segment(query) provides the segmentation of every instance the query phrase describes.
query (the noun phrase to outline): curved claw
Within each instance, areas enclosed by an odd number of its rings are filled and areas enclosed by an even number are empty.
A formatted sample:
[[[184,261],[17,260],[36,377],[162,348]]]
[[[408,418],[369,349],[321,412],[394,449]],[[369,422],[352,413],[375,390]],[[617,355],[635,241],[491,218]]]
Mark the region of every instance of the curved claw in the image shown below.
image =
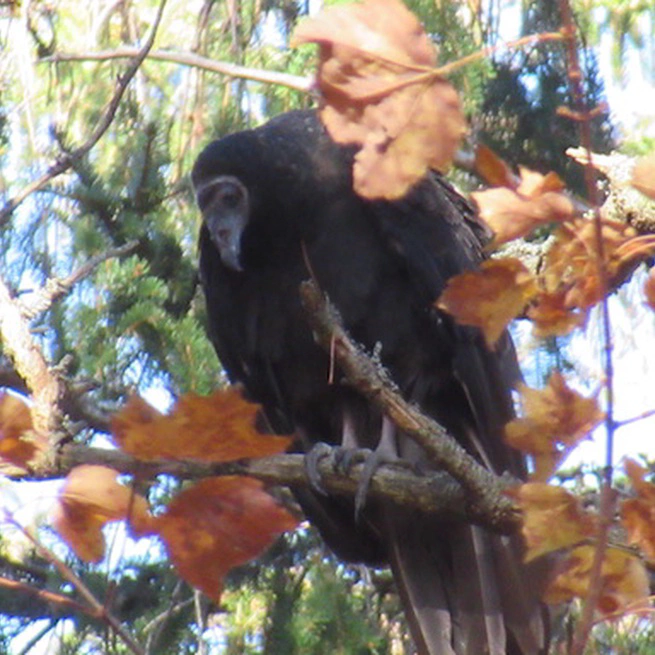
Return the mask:
[[[389,454],[381,449],[376,449],[366,458],[357,487],[355,498],[355,518],[358,522],[366,505],[367,498],[373,476],[377,470],[381,465],[396,462],[398,458]]]
[[[316,442],[306,454],[304,460],[304,468],[311,487],[316,492],[324,496],[329,495],[326,489],[322,486],[321,475],[318,469],[319,463],[323,458],[332,457],[333,453],[333,447],[326,443],[322,442]]]
[[[335,447],[334,452],[334,466],[337,471],[345,475],[349,473],[353,466],[359,463],[366,462],[372,454],[371,450],[367,448],[357,448]]]

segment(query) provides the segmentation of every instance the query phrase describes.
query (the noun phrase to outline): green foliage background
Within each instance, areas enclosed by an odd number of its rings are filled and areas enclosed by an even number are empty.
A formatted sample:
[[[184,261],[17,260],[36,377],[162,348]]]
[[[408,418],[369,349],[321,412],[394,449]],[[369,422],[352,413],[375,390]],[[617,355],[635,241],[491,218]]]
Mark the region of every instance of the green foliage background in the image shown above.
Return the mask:
[[[189,391],[206,393],[224,382],[219,364],[205,334],[205,312],[196,274],[196,236],[199,224],[188,177],[195,155],[212,139],[292,108],[311,106],[312,99],[286,87],[228,77],[171,62],[146,60],[130,85],[107,132],[91,152],[22,203],[0,226],[0,276],[16,294],[26,297],[53,277],[64,278],[96,255],[133,243],[129,256],[109,258],[31,325],[48,358],[105,414],[116,410],[131,392],[159,388],[172,398]],[[282,540],[263,560],[233,574],[221,607],[213,606],[178,581],[158,553],[126,558],[110,570],[68,562],[127,625],[150,653],[401,653],[407,644],[398,602],[387,573],[339,566],[307,529]],[[158,7],[153,0],[122,2],[35,1],[2,3],[0,14],[0,206],[41,175],[57,158],[82,144],[93,131],[126,68],[127,59],[93,60],[92,54],[143,44]],[[569,98],[561,49],[536,45],[526,50],[505,52],[465,68],[456,79],[475,133],[511,162],[562,173],[573,185],[580,184],[562,151],[578,142],[572,127],[554,113]],[[308,3],[289,0],[168,0],[154,49],[186,52],[255,69],[311,75],[315,58],[312,47],[290,50],[286,44],[297,19],[308,12]],[[125,653],[127,649],[97,622],[0,590],[0,650],[11,653],[14,637],[23,633],[24,654],[56,634],[64,635],[49,644],[50,653]],[[499,1],[480,4],[413,0],[409,3],[439,47],[441,61],[450,61],[498,42]],[[642,9],[615,2],[578,3],[579,17],[592,42],[609,29],[616,36],[617,58],[626,40],[639,37],[635,19]],[[67,583],[29,548],[16,553],[9,538],[0,535],[0,572],[40,588],[72,593]],[[558,29],[557,4],[546,0],[512,7],[523,20],[523,33]],[[584,51],[590,103],[601,100],[602,87],[591,51]],[[625,18],[618,27],[590,20],[594,8],[619,4]],[[595,124],[594,147],[603,152],[613,145],[613,133],[605,114]],[[8,357],[0,351],[0,385],[21,389]],[[76,440],[89,443],[98,433],[98,424],[76,425]],[[53,54],[88,53],[87,61],[52,62]]]

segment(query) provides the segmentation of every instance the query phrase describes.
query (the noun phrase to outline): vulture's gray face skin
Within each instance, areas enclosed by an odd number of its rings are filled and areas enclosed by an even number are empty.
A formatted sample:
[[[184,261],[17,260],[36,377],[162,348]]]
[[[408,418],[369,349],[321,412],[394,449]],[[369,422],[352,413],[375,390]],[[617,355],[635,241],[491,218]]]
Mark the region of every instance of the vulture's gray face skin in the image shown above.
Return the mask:
[[[250,207],[248,191],[238,178],[228,175],[222,175],[211,179],[196,188],[196,197],[198,205],[201,210],[205,224],[225,266],[236,271],[243,271],[240,261],[241,251],[241,239],[248,222]]]

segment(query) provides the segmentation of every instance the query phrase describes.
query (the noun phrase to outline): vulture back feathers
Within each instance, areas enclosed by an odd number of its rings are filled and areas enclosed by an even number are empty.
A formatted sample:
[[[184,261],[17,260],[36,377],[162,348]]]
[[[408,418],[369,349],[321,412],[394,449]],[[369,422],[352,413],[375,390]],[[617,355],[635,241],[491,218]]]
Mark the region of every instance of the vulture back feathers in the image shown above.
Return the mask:
[[[425,467],[420,448],[393,429],[376,408],[338,375],[330,382],[330,356],[315,343],[300,303],[299,284],[312,276],[339,311],[349,334],[370,351],[375,349],[403,395],[444,426],[469,452],[492,471],[524,477],[524,460],[502,442],[502,427],[513,415],[510,391],[519,375],[511,340],[505,334],[494,351],[487,349],[478,330],[457,324],[433,305],[450,277],[479,266],[488,234],[469,205],[440,174],[430,173],[400,201],[365,201],[352,190],[353,149],[334,144],[313,111],[285,113],[257,129],[232,134],[208,145],[198,158],[191,174],[203,220],[200,235],[200,274],[207,302],[210,336],[230,380],[242,383],[252,398],[261,404],[269,424],[276,432],[295,433],[304,452],[320,441],[351,448],[376,448],[385,429],[394,455]],[[352,499],[325,496],[307,488],[296,492],[302,506],[334,552],[345,560],[392,567],[419,654],[425,655],[535,654],[545,652],[546,638],[537,582],[523,564],[516,539],[491,534],[479,527],[443,521],[370,499],[356,520]]]

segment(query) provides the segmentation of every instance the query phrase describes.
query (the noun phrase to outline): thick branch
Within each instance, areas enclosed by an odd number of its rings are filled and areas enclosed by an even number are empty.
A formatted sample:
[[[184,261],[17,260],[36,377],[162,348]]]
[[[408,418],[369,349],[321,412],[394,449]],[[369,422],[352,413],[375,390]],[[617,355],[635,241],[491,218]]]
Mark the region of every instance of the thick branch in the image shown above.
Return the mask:
[[[466,492],[468,513],[476,517],[476,521],[501,531],[509,530],[517,525],[517,509],[503,493],[503,481],[483,467],[472,457],[448,434],[444,428],[409,404],[398,392],[394,384],[383,369],[357,347],[343,329],[338,313],[312,281],[301,284],[301,298],[317,341],[325,348],[333,352],[348,381],[393,420],[400,429],[423,448],[429,461],[437,467],[443,469],[462,485]]]
[[[281,72],[264,70],[245,67],[227,62],[216,61],[193,53],[162,50],[151,51],[147,56],[148,59],[174,63],[197,68],[235,78],[279,85],[303,92],[309,92],[313,85],[313,79],[309,77],[303,77]],[[125,47],[110,51],[70,53],[59,53],[41,60],[47,62],[80,61],[104,61],[134,57],[139,50]]]
[[[268,484],[301,488],[308,485],[304,454],[283,454],[252,460],[218,464],[184,461],[159,460],[146,463],[118,450],[100,449],[71,444],[61,448],[57,469],[39,473],[39,479],[64,476],[74,467],[83,464],[97,464],[107,466],[126,474],[148,479],[163,474],[172,475],[180,479],[195,480],[211,476],[244,475],[254,477]],[[444,518],[477,522],[495,530],[510,533],[518,526],[518,515],[512,512],[501,522],[487,520],[467,499],[461,486],[448,473],[415,474],[406,464],[380,465],[372,480],[368,496],[389,501],[405,508],[412,507]],[[329,494],[355,497],[364,464],[354,464],[348,472],[339,470],[329,458],[322,458],[318,464],[322,485]],[[509,486],[511,481],[495,480],[501,486]]]

